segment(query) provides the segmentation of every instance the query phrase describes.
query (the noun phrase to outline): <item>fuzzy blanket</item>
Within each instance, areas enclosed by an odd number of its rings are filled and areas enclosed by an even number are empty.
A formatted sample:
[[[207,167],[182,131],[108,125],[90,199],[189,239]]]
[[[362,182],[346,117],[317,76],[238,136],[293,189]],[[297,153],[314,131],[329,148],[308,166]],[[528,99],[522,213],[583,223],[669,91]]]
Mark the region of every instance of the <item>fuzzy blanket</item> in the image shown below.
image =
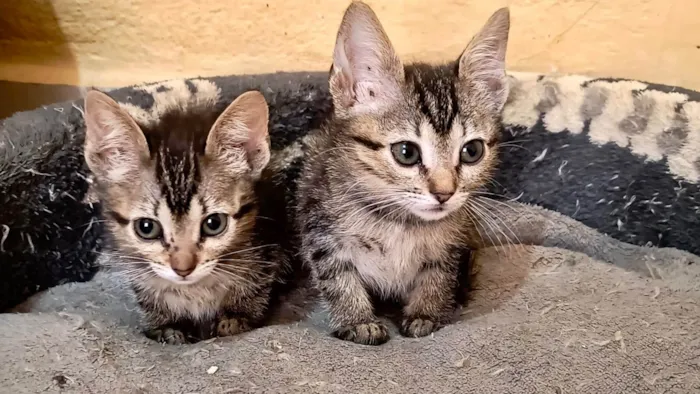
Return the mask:
[[[495,393],[528,392],[561,393],[694,392],[700,389],[700,330],[700,257],[676,249],[653,246],[670,246],[698,253],[700,228],[695,225],[700,135],[700,107],[697,93],[634,81],[592,80],[584,77],[513,74],[510,98],[504,116],[510,155],[505,153],[495,192],[522,202],[537,203],[551,210],[510,201],[483,230],[485,248],[478,253],[471,303],[461,310],[459,321],[424,339],[405,339],[394,332],[391,342],[379,347],[365,347],[336,340],[328,335],[324,316],[303,286],[276,311],[277,324],[235,337],[178,347],[157,345],[140,335],[138,312],[118,275],[101,273],[88,282],[64,284],[33,297],[10,313],[0,315],[0,382],[3,392],[152,393],[296,392],[464,392]],[[168,82],[113,91],[112,95],[142,120],[154,119],[166,107],[201,99],[223,104],[250,87],[263,90],[271,104],[274,165],[293,174],[299,163],[301,140],[329,106],[321,75],[280,74],[275,76],[231,77]],[[76,149],[38,150],[51,158],[78,151],[82,133],[81,102],[60,104],[17,115],[2,122],[5,159],[0,165],[0,179],[21,179],[37,188],[23,192],[38,204],[30,209],[56,211],[70,200],[81,202],[70,214],[91,216],[86,184],[29,154],[13,155],[7,146],[51,146],[49,139]],[[29,263],[39,261],[38,252],[50,257],[63,268],[47,276],[54,281],[90,279],[91,265],[54,254],[70,251],[65,245],[46,245],[67,250],[41,250],[33,227],[9,225],[16,200],[3,200],[1,252],[26,253],[26,262],[5,253],[0,264],[4,276],[27,280],[44,268]],[[88,221],[77,237],[87,244],[100,224]],[[51,235],[77,234],[64,226]],[[23,141],[21,131],[33,132],[34,141]],[[488,246],[516,242],[537,246]],[[81,275],[56,277],[77,268]],[[16,285],[3,279],[4,292]],[[63,186],[71,199],[55,191]],[[58,218],[70,222],[69,214]]]

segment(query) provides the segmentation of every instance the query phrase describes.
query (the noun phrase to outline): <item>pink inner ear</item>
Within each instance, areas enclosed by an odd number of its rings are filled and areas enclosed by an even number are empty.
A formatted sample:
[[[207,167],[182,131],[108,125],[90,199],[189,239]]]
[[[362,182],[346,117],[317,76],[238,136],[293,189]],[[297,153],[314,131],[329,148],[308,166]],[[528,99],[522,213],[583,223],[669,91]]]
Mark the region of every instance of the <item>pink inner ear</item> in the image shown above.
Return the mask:
[[[381,26],[374,16],[366,13],[356,11],[345,17],[340,29],[334,53],[334,68],[335,74],[330,78],[335,102],[341,107],[359,112],[370,112],[379,110],[398,98],[400,94],[400,78],[403,71],[401,64],[396,55]]]
[[[265,146],[265,142],[258,139],[250,139],[245,143],[244,147],[247,152],[247,160],[253,172],[260,172],[267,164],[269,160],[269,153]]]
[[[353,79],[353,72],[347,57],[345,46],[346,42],[339,38],[334,51],[334,60],[330,80],[330,85],[339,106],[344,108],[348,108],[352,107],[355,101],[355,91]]]
[[[386,66],[382,64],[382,57],[389,53],[382,53],[382,47],[384,44],[379,41],[376,36],[377,32],[373,31],[371,27],[359,23],[353,27],[349,38],[346,42],[346,52],[348,57],[348,61],[351,66],[352,78],[355,82],[353,87],[356,99],[359,103],[367,103],[385,96],[391,85],[391,78],[390,71],[386,70]]]

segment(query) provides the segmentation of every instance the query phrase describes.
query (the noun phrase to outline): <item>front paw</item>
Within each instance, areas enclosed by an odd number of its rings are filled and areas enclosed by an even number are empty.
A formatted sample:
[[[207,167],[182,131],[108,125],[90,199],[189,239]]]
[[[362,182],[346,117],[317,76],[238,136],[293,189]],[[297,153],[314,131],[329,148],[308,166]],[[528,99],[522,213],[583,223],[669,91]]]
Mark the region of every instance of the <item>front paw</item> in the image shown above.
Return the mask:
[[[383,323],[378,321],[374,322],[366,323],[343,327],[333,333],[333,335],[340,339],[366,345],[382,345],[390,339],[387,326]]]
[[[439,323],[435,321],[429,319],[417,318],[405,318],[402,322],[400,329],[401,334],[406,337],[414,337],[412,338],[422,337],[426,336],[439,329],[440,327]]]
[[[217,326],[217,335],[222,337],[225,336],[231,336],[239,334],[243,332],[249,331],[251,327],[247,319],[238,317],[230,317],[232,318],[225,317],[220,320]]]
[[[184,344],[189,343],[185,334],[181,331],[177,329],[167,326],[163,326],[155,329],[146,330],[145,335],[151,339],[161,343],[165,343],[171,345],[180,345]]]

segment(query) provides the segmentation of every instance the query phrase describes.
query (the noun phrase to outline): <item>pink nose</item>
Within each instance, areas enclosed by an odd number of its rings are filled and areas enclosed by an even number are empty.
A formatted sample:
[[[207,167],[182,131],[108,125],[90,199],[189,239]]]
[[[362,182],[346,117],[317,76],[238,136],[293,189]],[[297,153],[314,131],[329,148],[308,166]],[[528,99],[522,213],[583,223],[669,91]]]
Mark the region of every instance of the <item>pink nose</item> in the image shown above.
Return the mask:
[[[194,253],[182,252],[176,252],[170,255],[170,265],[173,271],[183,278],[187,277],[190,274],[195,270],[196,266],[196,257]]]

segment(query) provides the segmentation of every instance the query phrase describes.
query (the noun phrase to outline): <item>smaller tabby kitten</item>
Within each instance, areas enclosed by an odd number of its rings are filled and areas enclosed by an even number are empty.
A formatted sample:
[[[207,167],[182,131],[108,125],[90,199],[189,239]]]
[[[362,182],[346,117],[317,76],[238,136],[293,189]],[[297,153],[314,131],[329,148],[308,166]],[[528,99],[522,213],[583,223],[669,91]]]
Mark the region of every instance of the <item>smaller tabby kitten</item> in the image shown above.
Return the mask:
[[[212,108],[178,109],[163,114],[156,125],[139,125],[112,99],[102,92],[90,91],[85,99],[86,138],[85,159],[96,180],[96,190],[101,202],[107,230],[115,250],[113,258],[126,275],[145,314],[148,326],[146,333],[150,338],[172,344],[196,341],[216,335],[223,336],[232,335],[254,328],[265,317],[272,291],[288,264],[277,247],[266,242],[275,231],[273,220],[256,220],[258,214],[265,216],[265,205],[255,197],[262,173],[270,158],[268,130],[268,106],[261,93],[253,91],[242,94],[219,115]]]
[[[403,66],[374,12],[363,2],[353,2],[346,11],[338,33],[329,83],[335,111],[326,125],[309,143],[307,160],[299,187],[297,226],[300,233],[303,259],[312,269],[312,277],[328,306],[335,336],[362,344],[378,345],[389,339],[387,328],[375,315],[375,299],[399,301],[403,306],[400,333],[410,337],[426,336],[450,321],[456,306],[455,296],[461,271],[470,259],[469,245],[477,238],[470,206],[474,195],[490,178],[496,166],[498,140],[501,129],[501,112],[507,97],[507,81],[504,67],[509,25],[509,9],[498,10],[470,43],[456,63],[442,66],[419,64]]]

